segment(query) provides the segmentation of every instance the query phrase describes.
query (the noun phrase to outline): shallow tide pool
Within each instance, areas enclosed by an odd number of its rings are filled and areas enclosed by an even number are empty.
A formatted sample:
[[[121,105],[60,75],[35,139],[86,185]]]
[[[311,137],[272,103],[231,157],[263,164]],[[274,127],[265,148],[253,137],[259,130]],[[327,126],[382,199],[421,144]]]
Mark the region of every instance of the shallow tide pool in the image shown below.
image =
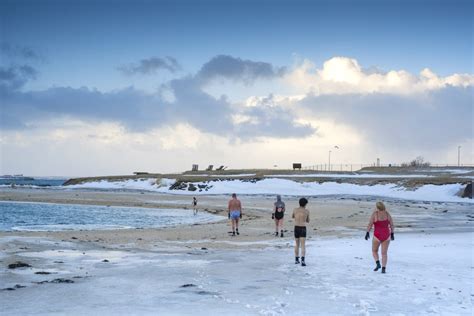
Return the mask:
[[[9,202],[0,202],[0,231],[19,230],[40,231],[108,229],[142,228],[163,227],[200,223],[215,222],[224,219],[223,217],[203,212],[193,215],[193,210],[177,209],[158,209],[131,207],[103,206],[64,204],[40,203]]]

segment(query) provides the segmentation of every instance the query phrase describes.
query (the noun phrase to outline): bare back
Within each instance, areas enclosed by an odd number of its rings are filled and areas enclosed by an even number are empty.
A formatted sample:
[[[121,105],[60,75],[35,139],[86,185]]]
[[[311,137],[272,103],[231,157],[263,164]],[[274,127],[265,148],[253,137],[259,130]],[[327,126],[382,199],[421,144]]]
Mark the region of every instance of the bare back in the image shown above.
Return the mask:
[[[306,226],[306,223],[309,223],[309,212],[306,208],[302,207],[299,207],[293,210],[292,218],[296,219],[295,220],[295,226]]]
[[[228,210],[231,211],[241,211],[241,201],[236,198],[231,198],[233,199],[229,200],[228,206]]]

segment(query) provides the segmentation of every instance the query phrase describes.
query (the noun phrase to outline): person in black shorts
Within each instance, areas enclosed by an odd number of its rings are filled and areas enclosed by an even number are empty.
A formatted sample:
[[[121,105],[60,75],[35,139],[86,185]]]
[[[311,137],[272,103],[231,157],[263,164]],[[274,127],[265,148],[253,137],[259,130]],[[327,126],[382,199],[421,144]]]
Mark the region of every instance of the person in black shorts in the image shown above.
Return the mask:
[[[299,255],[299,250],[301,247],[301,265],[306,267],[305,258],[305,250],[306,228],[306,224],[309,223],[309,211],[305,208],[308,202],[307,198],[300,198],[299,203],[300,207],[293,210],[292,218],[295,220],[294,234],[295,238],[295,264],[300,264]]]
[[[281,200],[281,196],[277,194],[277,200],[274,204],[274,213],[272,213],[272,217],[275,221],[275,236],[278,237],[278,233],[280,229],[280,233],[281,231],[280,237],[283,237],[283,220],[285,209],[285,203]]]
[[[195,197],[193,197],[192,205],[193,207],[193,215],[197,215],[198,211],[197,204],[197,198]]]

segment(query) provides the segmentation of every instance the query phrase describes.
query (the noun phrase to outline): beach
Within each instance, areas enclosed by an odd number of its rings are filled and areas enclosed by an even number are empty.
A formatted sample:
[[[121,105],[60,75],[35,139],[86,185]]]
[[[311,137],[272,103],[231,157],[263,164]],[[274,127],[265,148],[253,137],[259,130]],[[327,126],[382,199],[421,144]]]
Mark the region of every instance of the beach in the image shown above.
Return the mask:
[[[442,314],[450,312],[468,315],[472,313],[472,222],[471,203],[416,201],[365,196],[337,195],[310,197],[308,207],[311,219],[308,227],[307,268],[293,264],[293,226],[289,215],[297,203],[299,196],[282,196],[287,206],[283,238],[274,236],[274,224],[270,216],[275,195],[239,195],[243,205],[243,217],[240,228],[240,236],[232,237],[227,214],[228,195],[201,195],[197,197],[199,212],[217,216],[211,222],[156,228],[135,227],[130,229],[14,230],[0,232],[2,280],[0,299],[4,315],[45,315],[58,314],[82,315],[90,312],[119,315],[132,314],[142,315],[151,314],[181,315],[225,313],[231,315],[308,315],[322,313],[363,315],[380,314]],[[55,205],[99,205],[111,210],[128,207],[157,212],[174,209],[191,210],[192,196],[141,191],[104,191],[81,189],[4,189],[0,190],[0,203],[51,203]],[[384,200],[396,223],[396,240],[390,245],[388,271],[384,276],[374,272],[369,242],[363,239],[368,221],[377,200]],[[28,263],[32,267],[8,269],[7,265],[18,261]],[[376,283],[387,294],[381,297],[372,285]],[[59,302],[54,299],[58,295],[63,296]],[[300,312],[295,312],[296,306],[302,306]],[[407,291],[411,294],[405,297],[401,293]],[[402,299],[404,305],[395,304]]]

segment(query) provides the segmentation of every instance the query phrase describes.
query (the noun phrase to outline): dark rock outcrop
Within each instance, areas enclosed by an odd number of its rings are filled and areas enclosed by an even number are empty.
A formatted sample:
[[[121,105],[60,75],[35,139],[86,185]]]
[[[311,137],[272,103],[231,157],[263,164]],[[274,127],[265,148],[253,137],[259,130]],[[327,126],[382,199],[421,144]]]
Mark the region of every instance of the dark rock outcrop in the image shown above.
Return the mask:
[[[472,199],[473,197],[472,182],[471,182],[469,183],[468,183],[463,192],[462,197],[463,198],[468,198]]]
[[[176,181],[175,183],[170,186],[169,190],[184,190],[187,188],[188,184],[182,181]]]
[[[32,266],[28,264],[23,262],[18,261],[16,262],[8,265],[9,270],[10,269],[13,269],[26,267],[30,267]]]

